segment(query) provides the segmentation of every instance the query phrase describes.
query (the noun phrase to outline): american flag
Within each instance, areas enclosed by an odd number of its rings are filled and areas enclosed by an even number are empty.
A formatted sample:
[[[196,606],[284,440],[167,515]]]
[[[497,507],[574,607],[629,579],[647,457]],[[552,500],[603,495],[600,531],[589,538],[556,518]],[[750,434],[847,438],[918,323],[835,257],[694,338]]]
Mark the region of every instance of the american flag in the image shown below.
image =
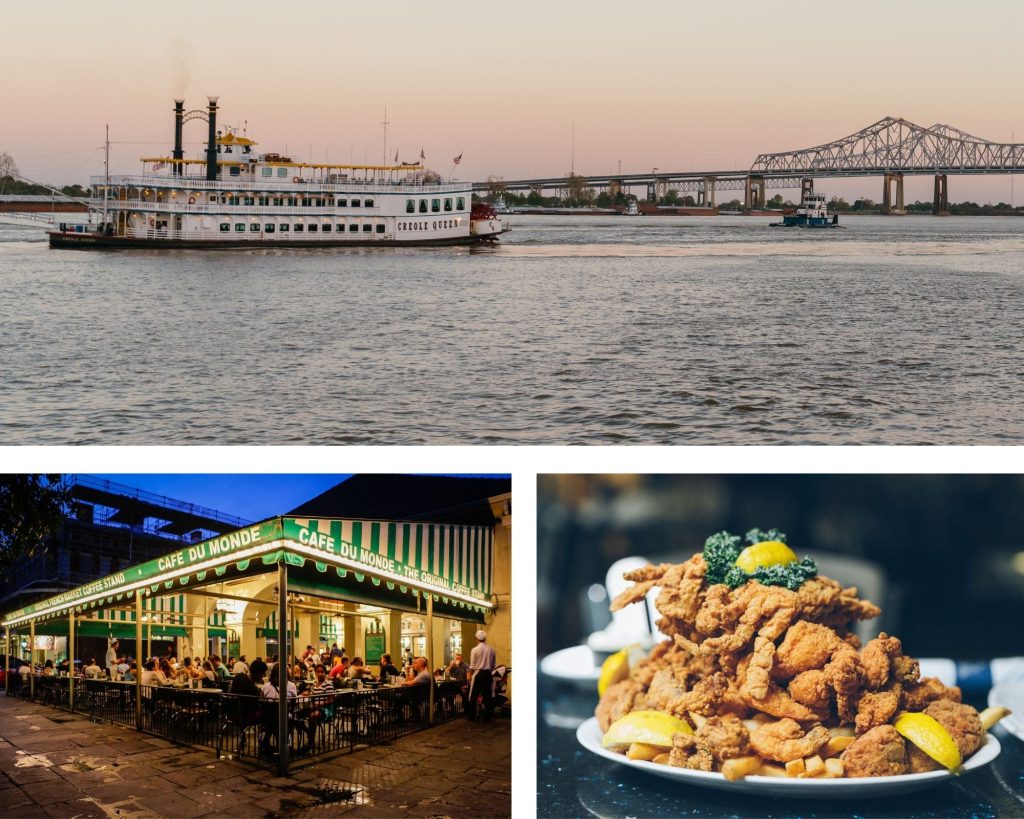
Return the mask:
[[[397,149],[396,152],[394,160],[395,163],[398,163],[399,159],[399,152]]]
[[[425,161],[426,158],[425,155],[424,151],[421,147],[421,151],[420,156],[421,161]]]
[[[161,169],[165,167],[165,163],[161,161],[162,162],[158,162],[153,165],[153,170],[156,171]]]
[[[460,153],[457,157],[453,158],[453,163],[454,165],[458,165],[461,161],[463,153]]]

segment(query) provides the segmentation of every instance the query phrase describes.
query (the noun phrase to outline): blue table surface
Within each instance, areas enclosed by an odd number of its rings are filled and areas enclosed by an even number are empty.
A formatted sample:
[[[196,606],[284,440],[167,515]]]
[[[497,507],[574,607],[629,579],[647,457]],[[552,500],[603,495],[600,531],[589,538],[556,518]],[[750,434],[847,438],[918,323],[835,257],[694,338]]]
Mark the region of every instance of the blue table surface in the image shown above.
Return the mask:
[[[538,682],[538,817],[714,817],[779,819],[793,817],[819,818],[847,817],[1024,817],[1024,742],[997,726],[993,732],[1001,742],[1002,752],[992,764],[956,781],[914,794],[894,798],[820,801],[742,796],[688,786],[618,766],[582,749],[574,735],[579,723],[592,716],[598,697],[540,675]],[[987,704],[983,701],[971,701],[979,710]]]

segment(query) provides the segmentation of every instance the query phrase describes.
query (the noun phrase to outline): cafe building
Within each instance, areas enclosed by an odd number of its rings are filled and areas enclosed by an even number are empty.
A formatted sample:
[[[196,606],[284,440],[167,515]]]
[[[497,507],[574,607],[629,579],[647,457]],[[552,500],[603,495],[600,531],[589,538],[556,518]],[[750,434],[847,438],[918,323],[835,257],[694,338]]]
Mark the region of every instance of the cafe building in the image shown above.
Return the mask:
[[[72,658],[81,635],[120,639],[119,653],[151,658],[161,646],[181,657],[293,658],[309,647],[328,651],[335,643],[349,657],[361,657],[375,675],[385,652],[399,668],[406,653],[427,658],[430,670],[443,669],[458,650],[468,655],[482,627],[504,666],[511,667],[510,557],[511,535],[511,482],[499,480],[482,486],[505,491],[444,507],[427,503],[434,520],[362,518],[300,514],[304,508],[190,544],[3,615],[5,653],[10,654],[19,643],[35,647],[49,638],[65,640]],[[271,761],[282,772],[296,761],[378,742],[462,714],[469,691],[442,673],[432,685],[412,686],[346,682],[332,693],[279,699],[268,709],[231,694],[228,684],[184,688],[143,686],[140,674],[131,682],[31,673],[21,695],[47,704],[126,724],[189,744],[210,746],[219,754]],[[359,481],[345,492],[311,501],[305,508],[345,509],[342,495],[359,500]],[[288,662],[278,663],[268,678],[281,690],[287,690]],[[366,476],[361,490],[371,491],[385,480],[406,480],[406,476]],[[428,481],[460,480],[407,476],[425,489]],[[502,692],[510,697],[506,676]]]

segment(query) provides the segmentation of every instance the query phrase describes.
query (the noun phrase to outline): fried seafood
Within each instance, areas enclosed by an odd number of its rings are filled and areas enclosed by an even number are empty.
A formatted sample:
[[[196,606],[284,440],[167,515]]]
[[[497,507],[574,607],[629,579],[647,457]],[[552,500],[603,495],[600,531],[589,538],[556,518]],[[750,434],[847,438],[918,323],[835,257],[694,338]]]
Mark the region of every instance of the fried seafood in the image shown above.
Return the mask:
[[[619,718],[638,710],[655,710],[683,720],[696,731],[675,734],[667,762],[673,766],[743,775],[760,770],[774,775],[823,776],[887,776],[942,767],[894,727],[906,712],[925,712],[938,723],[934,730],[947,732],[965,760],[981,746],[985,733],[977,711],[960,703],[960,691],[932,678],[921,679],[918,661],[903,654],[901,640],[883,632],[862,646],[851,630],[853,623],[878,616],[878,606],[857,597],[857,590],[817,575],[810,559],[784,565],[727,563],[739,555],[738,538],[722,533],[709,539],[704,552],[681,564],[651,565],[625,575],[634,583],[613,601],[613,611],[640,600],[657,587],[658,629],[672,639],[662,642],[630,670],[630,678],[607,688],[595,713],[603,732]],[[773,531],[771,541],[760,541],[759,555],[794,554],[784,544],[784,535]],[[747,540],[766,534],[753,529]]]

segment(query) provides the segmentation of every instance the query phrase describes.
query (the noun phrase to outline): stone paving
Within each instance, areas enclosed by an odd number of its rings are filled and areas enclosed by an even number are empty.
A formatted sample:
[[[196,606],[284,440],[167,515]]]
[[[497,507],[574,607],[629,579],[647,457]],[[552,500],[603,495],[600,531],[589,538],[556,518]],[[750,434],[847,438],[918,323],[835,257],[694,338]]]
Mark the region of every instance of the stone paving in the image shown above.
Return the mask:
[[[511,728],[508,716],[487,723],[460,719],[378,746],[293,768],[287,777],[279,777],[271,770],[215,757],[213,752],[180,745],[121,726],[92,723],[90,719],[0,695],[0,817],[104,817],[108,819],[155,819],[159,817],[329,817],[509,817],[511,813]]]

